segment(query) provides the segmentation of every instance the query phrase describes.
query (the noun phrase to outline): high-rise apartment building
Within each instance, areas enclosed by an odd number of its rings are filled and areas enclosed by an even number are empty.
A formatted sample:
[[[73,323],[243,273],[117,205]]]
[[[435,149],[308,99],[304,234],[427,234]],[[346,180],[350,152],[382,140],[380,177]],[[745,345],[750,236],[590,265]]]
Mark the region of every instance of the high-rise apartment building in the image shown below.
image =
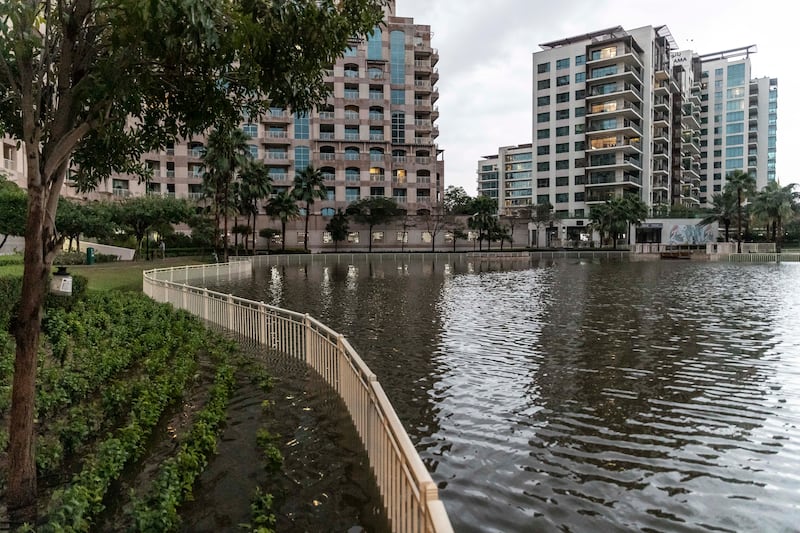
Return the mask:
[[[701,73],[702,101],[702,139],[701,202],[707,205],[712,194],[724,188],[726,175],[733,170],[748,172],[755,177],[758,190],[775,179],[777,108],[777,79],[765,77],[752,79],[750,55],[755,51],[754,45],[736,49],[696,56]]]
[[[483,195],[498,199],[498,204],[504,207],[504,212],[535,203],[531,201],[532,194],[533,160],[532,144],[524,144],[526,145],[499,147],[498,154],[486,156],[478,162],[478,191]]]
[[[725,173],[738,169],[748,171],[757,177],[759,188],[774,177],[777,95],[777,80],[768,78],[750,80],[749,48],[701,56],[691,51],[680,51],[667,26],[648,26],[627,31],[619,26],[540,45],[543,50],[533,53],[533,114],[531,175],[509,174],[508,147],[478,162],[478,193],[497,197],[501,213],[507,213],[522,205],[549,202],[570,231],[584,229],[591,207],[613,197],[628,194],[636,195],[650,206],[655,216],[675,206],[700,207],[710,202],[710,195],[724,187]]]
[[[411,212],[429,207],[442,194],[444,164],[437,144],[438,130],[438,51],[431,47],[431,26],[415,24],[413,18],[394,16],[395,1],[386,4],[384,22],[364,40],[354,41],[325,77],[333,93],[325,103],[309,113],[298,113],[288,109],[272,108],[266,115],[245,120],[241,128],[251,137],[250,150],[253,157],[264,161],[268,166],[276,192],[289,188],[296,173],[312,165],[326,176],[328,198],[315,204],[314,214],[331,215],[336,208],[368,196],[392,197]],[[161,151],[148,153],[144,157],[154,176],[145,185],[136,176],[118,175],[99,185],[93,196],[128,196],[148,193],[191,198],[202,198],[204,137],[177,141]],[[3,141],[4,168],[16,168],[22,159],[10,142]]]

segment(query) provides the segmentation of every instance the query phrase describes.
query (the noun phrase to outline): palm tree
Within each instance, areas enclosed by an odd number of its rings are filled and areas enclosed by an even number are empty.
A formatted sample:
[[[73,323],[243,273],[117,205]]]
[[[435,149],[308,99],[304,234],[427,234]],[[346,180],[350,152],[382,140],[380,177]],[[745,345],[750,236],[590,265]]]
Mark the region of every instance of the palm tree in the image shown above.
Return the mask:
[[[223,231],[224,247],[224,261],[228,260],[228,217],[232,196],[232,183],[239,169],[243,167],[248,160],[249,150],[247,143],[249,137],[240,129],[228,124],[218,126],[208,134],[207,150],[203,156],[206,171],[203,176],[205,190],[213,197],[216,228],[218,233],[220,217],[224,215],[224,227]],[[218,246],[218,234],[214,242]]]
[[[308,252],[308,229],[311,205],[313,205],[317,199],[323,200],[327,198],[327,193],[322,172],[310,165],[297,174],[294,179],[292,194],[296,200],[305,202],[305,220],[304,249]]]
[[[590,213],[591,227],[600,233],[602,243],[604,234],[608,233],[613,241],[613,248],[616,249],[619,235],[626,232],[630,233],[630,226],[639,224],[644,221],[648,213],[648,207],[639,197],[632,195],[626,195],[621,197],[615,197],[598,206],[593,207]]]
[[[241,186],[240,185],[241,204],[245,208],[248,219],[248,224],[250,224],[250,218],[252,215],[252,222],[251,226],[253,235],[253,252],[255,255],[256,230],[258,210],[258,205],[261,200],[269,197],[272,192],[272,181],[269,175],[269,169],[263,162],[251,160],[240,172]]]
[[[747,173],[740,170],[736,170],[727,174],[726,179],[726,189],[736,192],[737,206],[737,253],[741,253],[742,231],[742,204],[744,200],[755,192],[756,181],[754,177]]]
[[[287,222],[296,218],[299,214],[299,209],[293,196],[287,191],[283,191],[270,199],[266,207],[266,214],[272,218],[278,218],[281,222],[282,250],[285,251],[286,239],[285,240]]]
[[[768,226],[772,225],[772,239],[776,246],[776,250],[780,252],[783,233],[783,221],[791,216],[793,212],[797,212],[800,198],[800,192],[796,191],[797,184],[791,184],[781,187],[776,181],[770,181],[753,199],[753,212],[766,220]]]
[[[714,223],[718,223],[724,227],[725,241],[728,242],[729,238],[729,230],[734,218],[736,214],[736,199],[730,190],[720,193],[716,193],[712,195],[711,202],[711,212],[699,222],[699,225],[704,226]]]

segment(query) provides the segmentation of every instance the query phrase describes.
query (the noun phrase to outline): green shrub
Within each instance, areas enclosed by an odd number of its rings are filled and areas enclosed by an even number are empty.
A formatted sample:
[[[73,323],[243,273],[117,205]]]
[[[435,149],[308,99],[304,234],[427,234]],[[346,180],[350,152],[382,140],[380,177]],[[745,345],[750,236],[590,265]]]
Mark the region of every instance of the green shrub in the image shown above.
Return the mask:
[[[106,254],[98,253],[94,255],[97,263],[104,263],[115,262],[119,260],[118,256],[114,254]]]
[[[11,254],[9,255],[0,255],[0,266],[9,265],[18,265],[24,263],[24,259],[23,255],[19,254]]]
[[[0,329],[7,330],[10,320],[19,301],[21,292],[22,281],[22,277],[0,277]]]
[[[81,265],[86,263],[86,254],[83,252],[64,252],[57,254],[53,262],[54,265]]]

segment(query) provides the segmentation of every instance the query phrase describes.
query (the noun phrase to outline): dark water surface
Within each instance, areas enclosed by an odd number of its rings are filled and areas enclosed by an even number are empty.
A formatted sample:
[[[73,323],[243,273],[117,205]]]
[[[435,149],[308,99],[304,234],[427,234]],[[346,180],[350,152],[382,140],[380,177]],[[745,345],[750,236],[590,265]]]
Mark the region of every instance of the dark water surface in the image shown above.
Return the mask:
[[[223,287],[225,291],[313,315],[348,338],[380,380],[418,450],[433,475],[456,531],[800,531],[800,264],[757,265],[674,262],[637,263],[566,260],[508,265],[464,262],[452,264],[417,259],[399,263],[357,258],[353,264],[266,267],[252,279]]]

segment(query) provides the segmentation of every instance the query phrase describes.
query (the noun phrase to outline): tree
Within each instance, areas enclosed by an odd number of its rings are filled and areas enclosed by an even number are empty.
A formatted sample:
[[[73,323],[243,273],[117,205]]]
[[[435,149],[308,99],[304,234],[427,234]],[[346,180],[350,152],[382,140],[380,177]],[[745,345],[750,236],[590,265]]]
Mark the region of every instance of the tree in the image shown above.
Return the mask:
[[[699,222],[699,225],[704,226],[717,223],[724,228],[725,242],[729,241],[729,230],[734,218],[736,215],[736,197],[729,189],[724,192],[713,194],[711,198],[711,212]]]
[[[754,197],[752,206],[754,214],[764,219],[768,226],[772,225],[772,239],[776,244],[776,250],[780,253],[783,234],[783,222],[791,217],[798,209],[798,200],[800,200],[800,192],[796,191],[797,184],[791,184],[781,187],[776,181],[771,181],[759,192]]]
[[[531,243],[533,247],[538,247],[538,233],[541,228],[545,228],[556,219],[553,210],[553,206],[548,202],[543,202],[529,208],[522,213],[526,214],[529,221],[534,223],[537,231],[536,232],[535,242]]]
[[[489,238],[489,249],[491,249],[491,238],[490,232],[496,224],[496,219],[497,203],[495,199],[490,197],[480,195],[471,202],[472,215],[468,220],[468,226],[472,229],[477,229],[479,233],[478,237],[479,245],[479,249],[482,249],[482,241]]]
[[[431,236],[431,251],[435,252],[436,237],[440,232],[453,223],[454,215],[448,212],[444,202],[438,202],[431,205],[429,209],[425,209],[418,212],[418,216],[421,220],[423,225]]]
[[[464,187],[448,186],[445,191],[443,199],[444,208],[448,214],[461,215],[473,214],[475,211],[472,205],[475,199],[469,196],[463,188]]]
[[[346,214],[353,217],[355,221],[368,226],[369,230],[369,246],[368,251],[371,252],[373,240],[372,235],[374,226],[385,224],[402,215],[402,211],[394,200],[383,197],[366,197],[352,203],[347,207]]]
[[[27,168],[28,207],[26,217],[24,269],[19,310],[15,329],[16,351],[9,427],[7,504],[11,523],[36,521],[36,493],[34,423],[36,364],[42,308],[52,262],[62,240],[55,223],[58,201],[70,161],[78,168],[74,181],[79,190],[91,189],[102,179],[118,172],[145,172],[141,154],[160,147],[176,136],[186,137],[203,132],[220,119],[235,119],[244,107],[254,114],[270,105],[285,106],[298,111],[308,110],[328,96],[323,73],[348,46],[351,38],[366,35],[383,19],[383,0],[299,0],[291,2],[196,0],[169,3],[138,0],[65,0],[57,2],[29,0],[0,3],[0,131],[23,143]]]
[[[460,224],[452,228],[453,246],[453,252],[457,252],[456,251],[457,240],[465,240],[468,238],[468,234],[464,231],[464,227]]]
[[[239,202],[247,217],[248,224],[251,225],[253,232],[253,255],[255,252],[257,216],[259,212],[258,206],[261,201],[269,197],[272,192],[272,182],[268,168],[263,162],[254,160],[249,160],[240,173],[239,192]]]
[[[349,225],[347,215],[339,208],[325,227],[325,230],[329,232],[334,243],[335,249],[338,253],[338,243],[346,240],[349,232]]]
[[[317,199],[323,200],[327,198],[327,191],[324,182],[325,179],[321,171],[310,165],[295,175],[292,193],[293,197],[299,201],[305,202],[304,250],[308,253],[308,228],[311,211],[311,207]]]
[[[0,248],[4,247],[9,235],[22,236],[25,231],[25,218],[27,207],[27,195],[15,184],[4,180],[0,180],[0,234],[2,237],[0,240]]]
[[[737,209],[737,253],[741,253],[742,231],[742,203],[747,197],[753,195],[755,191],[756,182],[754,177],[745,172],[738,170],[727,173],[725,189],[735,192]]]
[[[293,196],[288,191],[282,191],[270,199],[266,207],[266,214],[272,218],[276,218],[280,220],[281,224],[282,246],[282,250],[285,251],[286,239],[286,224],[299,216],[299,209]]]
[[[234,179],[239,171],[246,165],[250,154],[248,144],[249,137],[232,122],[226,122],[217,126],[208,136],[207,148],[203,156],[205,171],[203,175],[204,188],[209,192],[213,202],[215,221],[219,229],[220,217],[224,218],[222,235],[223,239],[223,253],[224,261],[228,261],[228,219],[231,209],[231,204],[235,202],[235,191],[232,187]]]
[[[616,249],[620,233],[630,233],[630,226],[639,224],[646,218],[648,211],[647,205],[639,198],[633,195],[626,195],[622,197],[615,197],[602,204],[593,207],[590,213],[591,227],[600,233],[601,245],[605,234],[609,234],[613,241],[613,248]]]
[[[267,253],[269,254],[270,250],[271,242],[274,237],[280,233],[280,231],[273,228],[262,228],[258,234],[263,238],[267,239]]]
[[[116,210],[114,205],[106,202],[82,202],[61,198],[56,217],[56,223],[61,232],[69,241],[68,249],[72,250],[73,240],[77,245],[77,249],[80,250],[80,235],[92,238],[109,238],[118,227],[116,220]]]
[[[159,224],[175,224],[189,221],[192,216],[192,209],[186,201],[167,197],[155,196],[130,197],[119,204],[115,217],[125,231],[135,237],[137,245],[137,254],[141,254],[142,242],[152,229]]]

